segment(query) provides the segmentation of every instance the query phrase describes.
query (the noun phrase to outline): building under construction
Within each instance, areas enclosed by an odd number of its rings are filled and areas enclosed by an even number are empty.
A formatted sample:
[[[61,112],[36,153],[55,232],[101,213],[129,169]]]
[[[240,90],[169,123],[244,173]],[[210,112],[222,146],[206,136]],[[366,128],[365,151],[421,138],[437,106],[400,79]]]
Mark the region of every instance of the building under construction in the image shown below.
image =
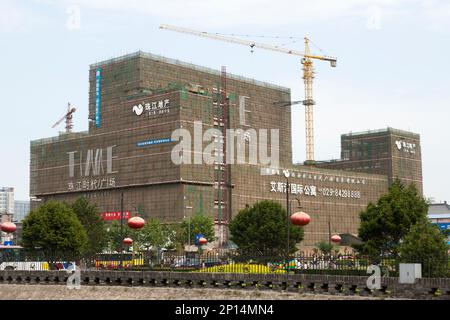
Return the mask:
[[[356,234],[359,222],[359,212],[385,192],[392,181],[397,178],[407,183],[413,182],[422,190],[420,135],[390,128],[382,130],[342,135],[342,159],[305,165],[297,165],[292,163],[291,118],[290,105],[280,107],[280,102],[291,102],[290,89],[226,73],[225,69],[218,71],[142,52],[131,54],[91,65],[89,73],[89,128],[88,132],[68,133],[31,142],[30,195],[45,200],[72,201],[81,195],[97,205],[105,218],[116,217],[121,208],[121,194],[125,195],[123,210],[131,215],[139,214],[145,217],[157,217],[166,222],[178,222],[195,214],[207,214],[216,221],[216,244],[222,246],[228,242],[228,223],[238,211],[263,199],[276,200],[286,207],[286,191],[291,199],[298,198],[303,210],[313,219],[305,229],[304,246],[313,246],[319,242],[328,240],[330,231],[334,234]],[[278,165],[253,159],[252,152],[261,147],[261,134],[265,129],[270,133],[268,141],[277,141],[276,148],[268,147],[268,155],[278,154]],[[244,139],[235,141],[233,136],[224,133],[228,129],[243,132]],[[205,153],[219,156],[220,161],[204,163]],[[244,152],[244,161],[232,163],[240,147]],[[297,211],[297,200],[291,203],[291,212]],[[289,172],[289,181],[284,175]]]

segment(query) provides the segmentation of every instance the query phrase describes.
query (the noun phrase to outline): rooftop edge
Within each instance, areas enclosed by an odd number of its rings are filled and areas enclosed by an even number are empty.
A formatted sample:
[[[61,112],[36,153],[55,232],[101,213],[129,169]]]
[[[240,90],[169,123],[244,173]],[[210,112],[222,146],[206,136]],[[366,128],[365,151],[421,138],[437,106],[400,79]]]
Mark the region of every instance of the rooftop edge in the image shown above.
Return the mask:
[[[176,59],[168,58],[163,56],[157,55],[139,50],[139,51],[121,56],[98,62],[90,65],[91,69],[99,67],[103,65],[119,62],[134,58],[141,57],[163,62],[179,66],[190,68],[195,70],[220,76],[221,72],[218,70],[198,65],[191,63],[184,62]],[[227,73],[227,77],[236,80],[242,81],[260,86],[278,90],[290,93],[290,88],[285,87],[270,83],[249,78],[243,76],[237,75],[231,73]]]
[[[386,127],[388,128],[371,130],[356,132],[351,132],[344,134],[341,135],[341,137],[348,137],[353,136],[364,135],[389,132],[405,135],[414,136],[420,137],[420,134],[412,132],[399,129],[397,129],[390,127]]]

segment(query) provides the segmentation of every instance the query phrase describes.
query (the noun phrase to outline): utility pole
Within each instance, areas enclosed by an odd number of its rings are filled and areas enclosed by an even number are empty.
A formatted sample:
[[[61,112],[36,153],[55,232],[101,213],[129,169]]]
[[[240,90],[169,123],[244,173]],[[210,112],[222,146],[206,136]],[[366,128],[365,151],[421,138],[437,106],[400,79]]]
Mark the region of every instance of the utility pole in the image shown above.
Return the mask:
[[[188,215],[188,245],[190,249],[191,241],[190,243],[191,233],[191,216],[193,215]],[[185,208],[190,210],[194,208],[190,206],[186,206]]]
[[[289,219],[290,215],[290,209],[289,192],[290,186],[288,177],[286,177],[287,182],[286,185],[286,218],[287,246],[287,258],[289,258],[290,244],[290,223]]]
[[[120,268],[122,268],[123,264],[123,191],[121,194],[121,201],[120,208],[121,206],[120,217]]]
[[[328,238],[329,246],[331,249],[331,223],[329,218],[328,220],[328,236],[329,234]]]
[[[284,174],[286,178],[286,233],[287,237],[286,246],[286,270],[288,271],[289,254],[290,248],[290,207],[289,194],[290,188],[289,179],[290,173],[286,170]]]

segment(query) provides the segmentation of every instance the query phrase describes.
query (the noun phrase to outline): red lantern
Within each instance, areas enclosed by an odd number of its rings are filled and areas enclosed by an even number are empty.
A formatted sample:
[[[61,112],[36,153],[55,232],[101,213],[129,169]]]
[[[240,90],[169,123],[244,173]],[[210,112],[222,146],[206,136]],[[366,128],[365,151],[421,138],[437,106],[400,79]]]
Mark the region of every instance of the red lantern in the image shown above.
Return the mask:
[[[133,242],[134,241],[130,238],[128,237],[124,239],[123,242],[125,245],[131,245]]]
[[[331,241],[335,243],[337,243],[341,241],[341,237],[340,236],[336,234],[336,235],[331,236]]]
[[[198,241],[200,245],[205,245],[207,243],[207,239],[202,237],[201,239],[200,237]]]
[[[133,217],[128,220],[128,226],[133,229],[141,229],[145,224],[145,220],[143,218],[139,217]]]
[[[8,233],[12,233],[16,231],[17,228],[15,224],[11,222],[5,222],[1,224],[1,231]]]
[[[304,226],[310,223],[311,219],[309,215],[304,212],[297,212],[293,214],[290,217],[292,224],[302,226]]]

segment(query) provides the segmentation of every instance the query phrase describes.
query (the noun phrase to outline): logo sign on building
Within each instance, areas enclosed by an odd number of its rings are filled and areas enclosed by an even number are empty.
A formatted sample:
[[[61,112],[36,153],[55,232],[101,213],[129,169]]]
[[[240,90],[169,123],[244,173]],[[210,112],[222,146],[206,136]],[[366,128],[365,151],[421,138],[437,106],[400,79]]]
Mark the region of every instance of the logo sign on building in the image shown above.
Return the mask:
[[[118,172],[113,170],[113,160],[118,157],[113,154],[115,146],[110,146],[105,149],[100,148],[67,152],[68,156],[68,164],[69,176],[72,180],[68,182],[68,191],[79,191],[96,190],[116,187],[116,177],[112,175]],[[75,160],[79,160],[79,164],[75,165]]]
[[[121,219],[121,212],[119,211],[115,212],[105,212],[101,213],[102,218],[104,221],[119,220]],[[123,214],[123,219],[130,219],[131,217],[131,216],[130,212],[126,211],[124,211]]]
[[[291,170],[288,170],[291,177],[295,178],[295,177],[303,179],[312,180],[319,182],[328,182],[346,184],[355,184],[359,185],[360,184],[365,185],[369,182],[365,180],[367,179],[363,179],[355,177],[351,177],[336,175],[315,174],[311,173]],[[271,175],[284,176],[284,172],[287,170],[283,170],[268,167],[264,168],[261,168],[261,175]]]
[[[95,125],[98,129],[100,126],[100,121],[101,93],[101,70],[99,67],[96,71],[95,100]]]
[[[154,145],[162,144],[172,142],[171,138],[162,138],[160,139],[155,139],[143,141],[137,143],[137,147],[143,147],[147,146]]]
[[[149,116],[153,116],[157,115],[168,114],[170,110],[170,99],[164,99],[155,101],[147,102],[143,102],[133,106],[132,108],[132,112],[138,116],[141,116],[144,112],[145,111],[148,115]]]
[[[358,190],[354,190],[338,188],[318,187],[314,185],[305,185],[293,183],[289,183],[289,193],[304,196],[315,196],[313,197],[321,196],[326,197],[349,198],[354,198],[358,199],[361,198],[361,192]],[[270,181],[270,192],[281,193],[287,193],[287,184],[284,182]]]
[[[396,146],[399,151],[404,150],[402,151],[406,153],[415,154],[416,152],[416,145],[415,143],[411,143],[401,140],[396,140],[395,142]]]

